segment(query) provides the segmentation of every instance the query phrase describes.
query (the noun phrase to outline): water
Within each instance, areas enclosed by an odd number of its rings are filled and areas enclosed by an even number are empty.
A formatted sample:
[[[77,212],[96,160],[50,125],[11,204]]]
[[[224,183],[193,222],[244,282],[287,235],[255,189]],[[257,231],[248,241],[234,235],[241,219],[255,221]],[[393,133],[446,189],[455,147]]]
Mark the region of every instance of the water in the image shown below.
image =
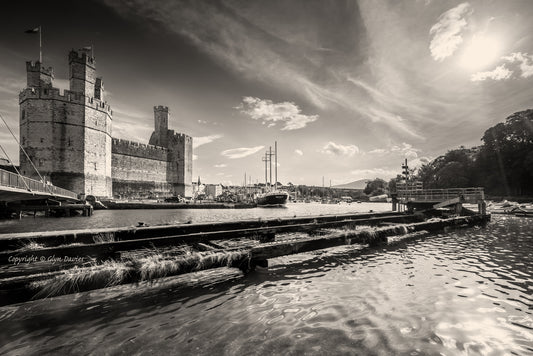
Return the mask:
[[[495,215],[487,227],[452,230],[380,248],[348,246],[273,259],[269,268],[238,279],[188,290],[178,290],[166,287],[143,288],[131,286],[42,300],[0,308],[0,354],[78,354],[261,355],[420,355],[424,354],[471,355],[533,354],[533,219]]]
[[[215,222],[233,220],[260,219],[328,214],[338,214],[374,211],[390,211],[391,203],[328,204],[312,203],[299,203],[297,204],[288,204],[283,208],[224,209],[168,209],[146,210],[96,210],[91,218],[82,216],[74,217],[55,218],[39,217],[24,217],[20,220],[0,220],[0,234],[36,231],[47,231],[130,226],[137,226],[139,221],[150,225],[173,224],[192,222]]]

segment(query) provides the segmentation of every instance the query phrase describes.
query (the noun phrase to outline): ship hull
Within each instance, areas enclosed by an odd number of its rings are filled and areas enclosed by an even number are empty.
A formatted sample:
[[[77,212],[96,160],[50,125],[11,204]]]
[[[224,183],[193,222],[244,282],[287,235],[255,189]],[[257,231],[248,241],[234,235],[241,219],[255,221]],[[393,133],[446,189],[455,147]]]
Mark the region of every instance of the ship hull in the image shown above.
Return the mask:
[[[268,193],[261,196],[257,198],[257,204],[260,206],[282,206],[286,204],[288,196],[286,193],[281,193],[277,192],[275,193]]]

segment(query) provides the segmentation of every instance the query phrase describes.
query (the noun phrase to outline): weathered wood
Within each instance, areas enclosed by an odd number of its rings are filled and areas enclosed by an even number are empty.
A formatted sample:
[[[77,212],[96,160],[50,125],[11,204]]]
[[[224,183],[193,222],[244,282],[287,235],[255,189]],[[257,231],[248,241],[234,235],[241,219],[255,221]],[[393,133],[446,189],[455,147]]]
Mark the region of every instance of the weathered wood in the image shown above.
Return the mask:
[[[112,286],[155,280],[163,277],[172,276],[209,269],[224,267],[235,267],[247,272],[250,268],[249,252],[236,249],[229,249],[218,252],[199,253],[183,256],[162,258],[158,257],[152,262],[148,263],[146,268],[135,261],[124,262],[111,265],[98,265],[63,271],[57,271],[0,279],[0,305],[4,305],[31,300],[104,288]]]
[[[103,288],[112,285],[132,283],[201,270],[225,266],[236,267],[246,271],[252,269],[256,266],[267,266],[269,258],[347,244],[360,243],[378,244],[388,241],[388,237],[396,235],[409,234],[420,231],[432,231],[441,229],[448,226],[456,226],[480,224],[489,220],[491,215],[476,215],[471,216],[416,223],[398,226],[378,228],[372,231],[365,230],[349,231],[322,236],[301,239],[284,242],[271,242],[246,250],[235,248],[179,256],[158,254],[154,260],[144,264],[134,260],[121,262],[117,266],[106,264],[80,268],[68,271],[57,271],[0,279],[0,304],[8,304],[38,298]],[[121,271],[118,279],[115,273],[117,269]],[[129,243],[138,241],[124,241]]]
[[[442,229],[447,226],[456,226],[464,224],[478,224],[486,221],[487,217],[479,215],[474,216],[450,218],[437,221],[423,222],[400,226],[379,228],[369,233],[369,230],[349,231],[319,237],[300,239],[295,241],[270,243],[255,247],[251,249],[251,255],[252,261],[268,259],[285,255],[298,253],[342,245],[348,245],[354,243],[363,243],[376,244],[386,242],[386,237],[424,230],[431,231]]]
[[[463,201],[465,200],[460,197],[454,197],[456,198],[449,199],[434,205],[433,206],[434,209],[437,209],[452,205],[454,205]]]
[[[352,214],[329,216],[322,216],[299,218],[245,221],[221,223],[205,223],[185,225],[163,226],[132,228],[113,228],[89,230],[62,231],[35,233],[10,234],[0,235],[0,251],[14,250],[31,242],[37,243],[43,246],[50,247],[75,243],[90,244],[97,242],[123,241],[150,238],[214,232],[221,231],[255,229],[270,227],[281,229],[276,231],[282,231],[283,227],[289,226],[288,230],[298,224],[306,224],[311,227],[315,224],[323,224],[324,227],[341,225],[366,220],[369,224],[378,223],[382,220],[396,222],[410,222],[413,217],[406,214],[388,213],[360,214]]]

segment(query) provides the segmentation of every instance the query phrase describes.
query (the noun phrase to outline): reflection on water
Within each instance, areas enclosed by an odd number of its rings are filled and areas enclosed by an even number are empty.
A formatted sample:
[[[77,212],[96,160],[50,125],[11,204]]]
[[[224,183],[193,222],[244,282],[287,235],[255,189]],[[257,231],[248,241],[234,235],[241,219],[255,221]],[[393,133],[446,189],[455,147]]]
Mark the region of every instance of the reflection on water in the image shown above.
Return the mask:
[[[64,354],[199,354],[214,355],[259,354],[263,355],[284,354],[370,354],[379,355],[402,354],[529,354],[533,352],[533,292],[533,219],[493,215],[493,221],[485,227],[449,231],[385,247],[375,248],[348,246],[273,259],[270,269],[254,272],[244,278],[193,290],[143,289],[132,295],[133,286],[107,291],[100,291],[74,296],[66,296],[0,308],[0,353],[27,354],[59,353]]]
[[[374,211],[391,211],[391,203],[336,204],[305,203],[300,204],[289,204],[285,207],[279,208],[227,209],[178,209],[134,210],[96,210],[92,217],[65,217],[61,218],[31,217],[25,217],[20,220],[0,220],[0,233],[11,233],[35,231],[46,231],[114,227],[137,226],[138,222],[142,222],[152,225],[206,222],[215,222],[233,220],[256,219],[263,219],[324,214],[339,214]]]

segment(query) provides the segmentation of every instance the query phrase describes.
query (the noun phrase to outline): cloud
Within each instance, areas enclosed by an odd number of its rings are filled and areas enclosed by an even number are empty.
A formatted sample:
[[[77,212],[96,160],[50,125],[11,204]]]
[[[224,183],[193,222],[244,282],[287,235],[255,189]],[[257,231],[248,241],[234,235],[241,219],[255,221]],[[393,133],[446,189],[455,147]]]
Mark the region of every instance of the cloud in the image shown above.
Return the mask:
[[[352,156],[357,153],[359,152],[359,148],[357,146],[353,145],[344,145],[335,143],[330,141],[322,148],[320,152],[327,154],[329,154],[339,156]]]
[[[441,61],[450,56],[455,52],[463,41],[462,32],[467,26],[469,17],[472,15],[473,11],[469,3],[465,2],[447,11],[440,16],[438,22],[431,27],[429,34],[433,36],[430,43],[430,49],[432,57],[437,61]]]
[[[245,148],[246,147],[241,148],[229,149],[221,152],[221,155],[225,156],[231,159],[243,158],[244,157],[254,154],[264,148],[264,146],[255,146],[257,147]]]
[[[517,52],[503,58],[503,59],[512,63],[520,63],[521,77],[527,78],[533,75],[533,55],[529,55],[526,53]]]
[[[365,114],[374,122],[378,122],[383,123],[399,132],[403,133],[418,139],[424,140],[424,138],[420,135],[413,129],[408,126],[405,120],[399,115],[394,114],[389,112],[374,108],[370,108]]]
[[[228,166],[225,164],[215,164],[214,167],[217,168],[223,168]]]
[[[302,150],[298,149],[296,149],[295,152],[297,155],[302,156],[304,155],[302,154],[304,154]]]
[[[223,135],[217,134],[213,135],[198,137],[194,137],[193,140],[193,149],[197,148],[201,146],[212,142],[222,137],[223,137]]]
[[[408,159],[413,159],[418,157],[417,151],[418,152],[421,150],[413,148],[413,146],[404,142],[400,145],[396,145],[391,147],[390,151],[392,152],[396,152]]]
[[[386,148],[380,148],[369,151],[368,154],[385,155],[389,155],[393,154],[401,156],[408,159],[416,159],[420,150],[415,148],[410,144],[404,142],[399,145],[394,145],[390,147]]]
[[[502,58],[503,61],[509,62],[500,65],[491,71],[480,72],[476,73],[471,76],[471,81],[483,81],[488,79],[495,80],[501,80],[510,79],[515,72],[520,72],[520,77],[527,78],[533,76],[533,55],[529,55],[528,53],[516,52]],[[509,64],[514,70],[508,68]]]
[[[317,120],[319,115],[307,115],[301,114],[301,110],[296,104],[289,102],[274,103],[270,100],[261,99],[253,97],[244,97],[243,102],[235,108],[255,120],[260,120],[269,127],[273,126],[278,122],[284,123],[282,130],[294,130],[304,128],[309,123]]]
[[[505,67],[505,65],[501,65],[491,71],[480,72],[472,74],[471,79],[471,81],[483,81],[488,79],[497,80],[501,80],[510,78],[513,73],[514,72],[510,70]]]

